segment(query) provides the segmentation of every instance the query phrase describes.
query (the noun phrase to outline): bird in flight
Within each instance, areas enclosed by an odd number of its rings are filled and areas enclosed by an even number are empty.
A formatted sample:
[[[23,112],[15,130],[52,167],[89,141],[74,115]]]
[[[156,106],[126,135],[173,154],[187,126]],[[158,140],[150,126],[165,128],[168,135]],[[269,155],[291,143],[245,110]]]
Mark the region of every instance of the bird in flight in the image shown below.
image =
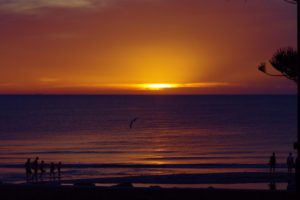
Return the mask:
[[[132,120],[131,121],[129,127],[132,128],[133,124],[138,118],[137,117]]]

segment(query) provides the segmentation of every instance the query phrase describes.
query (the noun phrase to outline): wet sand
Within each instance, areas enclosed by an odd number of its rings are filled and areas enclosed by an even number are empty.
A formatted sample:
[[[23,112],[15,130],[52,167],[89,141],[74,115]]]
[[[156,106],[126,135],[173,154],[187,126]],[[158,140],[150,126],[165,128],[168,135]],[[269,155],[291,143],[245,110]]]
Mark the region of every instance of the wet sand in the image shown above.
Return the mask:
[[[82,186],[69,186],[47,185],[1,185],[0,188],[1,199],[29,199],[33,200],[38,199],[38,200],[73,199],[77,200],[95,199],[106,200],[110,199],[115,200],[115,199],[142,200],[158,200],[162,199],[166,200],[170,199],[175,200],[180,199],[185,200],[190,199],[192,200],[197,199],[206,200],[229,199],[234,200],[236,199],[241,200],[256,199],[254,200],[264,199],[280,200],[278,199],[290,200],[299,199],[299,195],[297,196],[295,192],[281,191],[253,190],[226,190],[209,188],[211,189],[183,189],[173,188],[174,189],[151,188],[118,187],[104,187]]]
[[[122,183],[126,182],[133,183],[162,184],[223,184],[246,183],[266,183],[271,182],[282,183],[286,183],[292,180],[294,176],[292,176],[286,173],[280,173],[272,174],[260,172],[234,172],[232,173],[217,173],[195,174],[183,174],[161,175],[153,175],[137,176],[133,176],[105,178],[85,179],[81,179],[63,180],[60,182],[65,183]]]
[[[155,186],[155,184],[213,184],[220,184],[267,183],[271,181],[278,183],[286,182],[294,178],[285,173],[279,173],[272,175],[268,173],[250,172],[246,173],[223,173],[201,174],[184,174],[145,176],[138,176],[107,178],[85,179],[62,180],[59,182],[51,182],[19,184],[0,184],[0,189],[1,199],[39,199],[43,200],[52,199],[52,200],[59,199],[126,199],[139,200],[143,199],[147,200],[164,199],[211,199],[209,200],[220,199],[271,199],[275,200],[280,199],[300,199],[293,190],[288,191],[278,190],[273,191],[260,189],[261,190],[239,189],[216,189],[212,187],[200,189],[198,188],[166,188]],[[134,187],[134,183],[145,183],[152,184],[152,187]],[[98,183],[110,183],[117,186],[109,187],[104,187],[94,186]]]

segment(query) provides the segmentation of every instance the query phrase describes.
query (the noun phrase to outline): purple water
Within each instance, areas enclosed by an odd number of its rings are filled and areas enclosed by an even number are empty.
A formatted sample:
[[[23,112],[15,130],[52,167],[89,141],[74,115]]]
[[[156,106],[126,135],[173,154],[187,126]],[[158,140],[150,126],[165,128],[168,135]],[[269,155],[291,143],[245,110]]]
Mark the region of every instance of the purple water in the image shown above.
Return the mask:
[[[286,157],[289,152],[293,152],[293,144],[296,140],[297,122],[297,97],[292,95],[288,96],[273,95],[263,96],[248,95],[198,96],[54,96],[42,95],[32,96],[28,95],[10,96],[2,95],[0,99],[0,180],[9,181],[19,181],[24,180],[24,171],[23,166],[27,158],[33,158],[38,156],[47,163],[63,161],[64,167],[64,173],[66,177],[71,178],[136,175],[147,174],[160,174],[181,173],[235,171],[266,171],[268,159],[272,152],[276,152],[279,165],[284,171]],[[130,129],[129,124],[134,117],[138,117]]]

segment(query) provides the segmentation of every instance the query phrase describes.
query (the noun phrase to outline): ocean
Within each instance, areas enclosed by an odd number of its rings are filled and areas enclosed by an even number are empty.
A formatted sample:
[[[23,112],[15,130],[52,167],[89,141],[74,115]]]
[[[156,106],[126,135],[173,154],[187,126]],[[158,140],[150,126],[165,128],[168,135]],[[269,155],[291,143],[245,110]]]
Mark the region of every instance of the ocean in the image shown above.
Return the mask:
[[[62,176],[66,179],[71,179],[163,174],[261,171],[268,171],[268,161],[272,152],[276,153],[279,170],[286,171],[285,162],[289,152],[296,153],[293,149],[293,144],[296,140],[297,130],[297,96],[293,95],[201,95],[179,96],[147,95],[143,96],[110,95],[1,95],[0,100],[0,180],[8,182],[20,182],[25,181],[25,173],[24,164],[28,157],[33,160],[37,155],[45,164],[63,162]],[[130,122],[136,118],[130,128]]]

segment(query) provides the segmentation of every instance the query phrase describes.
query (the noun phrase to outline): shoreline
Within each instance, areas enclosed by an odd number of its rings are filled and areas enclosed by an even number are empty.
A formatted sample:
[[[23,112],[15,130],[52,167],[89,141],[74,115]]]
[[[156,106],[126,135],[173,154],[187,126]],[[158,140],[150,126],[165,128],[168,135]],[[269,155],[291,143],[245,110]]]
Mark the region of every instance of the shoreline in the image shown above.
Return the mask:
[[[99,169],[104,168],[112,168],[110,169],[119,168],[134,168],[141,169],[145,168],[146,169],[150,168],[157,169],[163,168],[178,169],[233,169],[269,169],[269,165],[267,164],[258,163],[254,164],[250,164],[242,163],[244,164],[234,163],[214,163],[186,164],[133,164],[114,163],[112,164],[62,164],[62,168],[66,169],[99,168]],[[25,164],[22,163],[18,164],[0,164],[0,168],[14,168],[18,169],[20,168],[24,169],[24,165]],[[278,163],[277,166],[278,169],[284,169],[287,167],[285,163]],[[49,164],[45,164],[46,167],[49,167]]]
[[[45,183],[75,184],[82,183],[105,184],[132,183],[143,184],[222,184],[263,183],[275,182],[276,183],[287,183],[293,181],[295,174],[290,174],[283,172],[278,172],[274,174],[263,172],[220,172],[216,173],[183,173],[173,174],[151,175],[133,175],[123,176],[107,177],[85,178],[65,178],[62,173],[62,177],[53,179],[46,178],[42,179],[38,179],[38,181],[29,181],[30,184]],[[23,181],[6,181],[2,180],[3,183],[15,183],[26,184],[25,176]]]
[[[291,191],[277,191],[233,189],[219,189],[209,188],[205,189],[185,188],[160,188],[154,187],[142,188],[121,186],[117,187],[104,187],[82,186],[71,186],[49,185],[14,185],[0,184],[0,192],[2,199],[41,199],[45,200],[62,199],[100,199],[104,200],[109,199],[149,200],[172,199],[172,200],[181,199],[203,199],[201,200],[229,199],[233,200],[238,199],[248,200],[253,199],[259,200],[260,199],[271,199],[275,200],[283,199],[287,199],[295,200],[299,198],[295,192]]]
[[[129,176],[122,177],[100,178],[77,179],[65,180],[61,180],[61,183],[118,183],[127,182],[134,183],[165,184],[223,184],[246,183],[255,183],[276,182],[280,183],[284,182],[288,182],[294,178],[294,174],[290,175],[286,173],[279,172],[279,173],[272,174],[261,172],[232,172],[230,173],[212,173],[182,174],[160,175],[151,175]]]

